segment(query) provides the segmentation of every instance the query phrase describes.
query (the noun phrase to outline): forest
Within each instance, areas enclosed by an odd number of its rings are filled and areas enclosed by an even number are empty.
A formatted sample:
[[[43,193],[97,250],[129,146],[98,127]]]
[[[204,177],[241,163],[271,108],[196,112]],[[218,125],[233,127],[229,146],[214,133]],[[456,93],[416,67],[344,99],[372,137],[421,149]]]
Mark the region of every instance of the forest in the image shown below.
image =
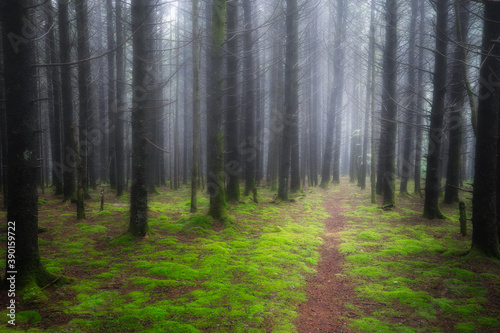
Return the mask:
[[[500,0],[1,0],[0,13],[0,331],[61,332],[500,332]]]

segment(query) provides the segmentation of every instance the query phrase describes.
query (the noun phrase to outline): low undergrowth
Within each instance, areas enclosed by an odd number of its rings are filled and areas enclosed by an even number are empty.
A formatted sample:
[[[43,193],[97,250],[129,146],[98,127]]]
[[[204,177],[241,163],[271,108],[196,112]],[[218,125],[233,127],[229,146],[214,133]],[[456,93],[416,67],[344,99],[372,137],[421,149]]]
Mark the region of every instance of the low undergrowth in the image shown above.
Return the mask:
[[[87,221],[77,221],[70,205],[62,204],[49,194],[40,208],[40,225],[49,229],[40,236],[40,251],[43,263],[50,272],[76,278],[76,283],[58,288],[50,287],[45,290],[50,301],[20,305],[15,330],[58,332],[269,332],[295,332],[293,321],[296,317],[297,305],[305,300],[303,289],[305,274],[313,272],[318,260],[318,248],[322,242],[320,235],[326,216],[320,190],[296,197],[294,203],[272,203],[273,193],[264,189],[259,189],[260,203],[255,205],[250,198],[229,206],[230,222],[223,225],[202,214],[189,214],[189,189],[175,191],[160,189],[165,191],[150,197],[150,232],[147,238],[137,241],[124,234],[128,225],[128,197],[116,198],[107,189],[105,210],[99,211],[100,202],[97,191],[87,205]],[[200,212],[207,211],[208,199],[202,196],[199,201]],[[1,308],[0,317],[6,317],[6,311]]]
[[[350,219],[342,235],[340,250],[345,256],[345,274],[351,277],[357,298],[347,305],[351,327],[362,332],[498,332],[500,328],[500,310],[498,301],[500,294],[499,262],[465,255],[470,247],[470,237],[460,237],[457,206],[442,206],[443,212],[450,217],[446,220],[428,220],[421,218],[422,199],[408,196],[397,197],[397,208],[387,212],[369,202],[353,184],[346,184],[345,192],[350,192],[346,216]]]

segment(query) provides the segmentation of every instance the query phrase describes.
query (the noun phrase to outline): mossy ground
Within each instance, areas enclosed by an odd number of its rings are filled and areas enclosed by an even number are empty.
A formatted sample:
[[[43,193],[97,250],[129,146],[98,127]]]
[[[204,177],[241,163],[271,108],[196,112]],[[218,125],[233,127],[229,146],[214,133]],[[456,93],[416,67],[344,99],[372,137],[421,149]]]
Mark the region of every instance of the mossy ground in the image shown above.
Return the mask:
[[[259,189],[260,203],[256,205],[249,196],[240,203],[228,206],[229,219],[223,224],[201,214],[190,214],[189,190],[185,188],[178,191],[161,189],[159,194],[150,196],[149,224],[150,232],[147,238],[138,241],[124,234],[128,225],[129,197],[117,198],[106,188],[105,210],[100,213],[100,191],[96,191],[86,205],[87,217],[86,221],[77,221],[74,207],[49,194],[42,196],[39,225],[49,229],[40,235],[40,253],[44,264],[50,272],[76,278],[76,283],[56,288],[51,286],[43,291],[47,294],[46,302],[19,307],[15,330],[59,332],[268,332],[293,332],[298,304],[306,299],[302,289],[306,274],[313,272],[319,256],[317,249],[321,244],[320,234],[326,214],[322,204],[323,191],[319,190],[297,198],[295,203],[272,203],[273,193],[265,189]],[[208,210],[208,198],[200,196],[199,203],[200,213]],[[0,316],[5,316],[6,310],[0,310]]]
[[[463,256],[470,249],[470,237],[461,237],[458,219],[458,205],[441,205],[442,210],[449,218],[445,220],[429,220],[422,218],[422,200],[414,196],[398,196],[396,209],[385,211],[371,204],[367,196],[354,185],[345,183],[346,203],[349,213],[345,214],[350,220],[342,234],[340,250],[345,256],[345,273],[351,277],[356,296],[348,306],[348,310],[351,327],[362,332],[498,332],[500,328],[500,311],[498,300],[500,296],[500,262],[482,258]],[[469,221],[469,234],[472,227]]]
[[[129,195],[117,198],[106,188],[105,210],[99,213],[100,191],[95,192],[87,203],[87,221],[77,221],[74,206],[48,193],[40,199],[40,226],[49,229],[39,236],[42,261],[49,272],[77,278],[73,284],[46,288],[38,302],[26,302],[19,307],[15,330],[65,332],[296,332],[294,322],[299,304],[305,300],[304,286],[306,274],[315,273],[324,221],[328,216],[323,206],[326,198],[340,192],[348,221],[342,232],[342,241],[339,249],[345,257],[342,279],[349,278],[352,294],[345,306],[345,319],[355,332],[498,332],[500,328],[500,290],[499,263],[478,257],[462,256],[470,247],[470,237],[460,237],[457,206],[442,206],[443,212],[451,218],[444,220],[421,219],[422,199],[412,196],[399,196],[395,210],[385,211],[369,203],[369,194],[344,180],[328,190],[313,189],[295,197],[292,203],[273,203],[274,192],[259,188],[259,205],[249,197],[227,207],[229,216],[224,224],[207,217],[208,200],[204,195],[199,198],[200,214],[191,214],[188,188],[175,191],[160,188],[160,193],[150,196],[150,234],[140,242],[125,234],[129,218]],[[0,305],[8,301],[2,292]],[[2,305],[0,316],[6,313]]]

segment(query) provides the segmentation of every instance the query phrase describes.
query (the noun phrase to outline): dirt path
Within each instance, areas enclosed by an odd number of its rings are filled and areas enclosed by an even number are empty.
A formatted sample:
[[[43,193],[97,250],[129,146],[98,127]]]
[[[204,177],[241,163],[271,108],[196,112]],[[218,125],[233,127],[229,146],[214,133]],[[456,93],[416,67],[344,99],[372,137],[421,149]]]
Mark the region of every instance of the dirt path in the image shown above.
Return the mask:
[[[306,283],[305,290],[307,298],[306,302],[301,304],[299,308],[299,315],[297,319],[296,324],[299,333],[321,332],[326,333],[347,332],[351,332],[345,320],[341,318],[346,316],[345,309],[343,305],[353,293],[348,286],[347,279],[342,274],[342,265],[344,258],[342,254],[337,250],[340,243],[340,237],[339,232],[343,230],[346,219],[342,214],[343,210],[342,207],[343,197],[342,193],[336,193],[326,200],[325,207],[331,216],[326,222],[325,232],[322,236],[324,243],[320,249],[320,260],[317,269],[317,274],[308,276]]]

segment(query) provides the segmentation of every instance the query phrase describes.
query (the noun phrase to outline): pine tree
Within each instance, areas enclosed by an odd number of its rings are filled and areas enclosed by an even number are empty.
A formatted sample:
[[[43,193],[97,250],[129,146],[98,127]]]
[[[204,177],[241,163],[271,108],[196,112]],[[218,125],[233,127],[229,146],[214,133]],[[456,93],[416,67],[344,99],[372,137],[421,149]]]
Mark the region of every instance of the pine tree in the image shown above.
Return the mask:
[[[30,18],[29,1],[2,1],[0,5],[0,19],[2,35],[3,55],[5,82],[9,83],[6,87],[5,95],[6,99],[5,106],[6,110],[8,151],[7,162],[9,170],[15,172],[17,176],[11,176],[8,180],[8,206],[7,217],[8,245],[15,241],[15,259],[6,261],[6,279],[12,275],[8,272],[15,271],[16,290],[20,291],[36,285],[43,287],[54,280],[55,276],[45,270],[40,259],[38,240],[38,200],[36,176],[38,163],[36,151],[37,119],[35,76],[33,42],[24,36],[23,30],[25,20]]]
[[[437,21],[436,24],[436,41],[435,64],[433,83],[433,88],[434,86],[431,114],[427,160],[424,211],[423,216],[428,219],[441,218],[445,218],[439,209],[439,205],[440,169],[440,159],[443,134],[443,120],[445,108],[445,99],[447,87],[447,37],[448,0],[438,0],[436,8]]]
[[[497,40],[500,35],[500,2],[486,1],[484,9],[484,20],[482,50],[482,64],[479,76],[486,79],[480,81],[479,101],[477,113],[477,127],[474,182],[474,190],[472,202],[473,210],[472,222],[473,226],[472,237],[472,250],[480,252],[488,256],[500,258],[500,254],[496,208],[497,200],[496,183],[498,182],[497,171],[498,126],[500,106],[500,85],[490,85],[489,80],[493,80],[500,71],[500,63],[498,59],[500,55],[500,45]]]
[[[211,70],[209,90],[209,97],[207,115],[207,132],[208,166],[207,185],[210,198],[210,205],[208,214],[216,219],[223,219],[227,216],[226,209],[226,205],[224,179],[223,132],[222,122],[223,112],[223,94],[224,72],[223,68],[224,62],[224,50],[223,45],[225,41],[226,33],[226,0],[214,0],[212,4],[211,38],[210,53],[210,65]]]
[[[129,232],[136,237],[144,237],[148,230],[148,213],[147,215],[148,203],[147,155],[146,126],[146,111],[148,106],[147,95],[148,97],[147,88],[143,84],[147,82],[148,54],[148,30],[147,23],[149,13],[152,9],[150,0],[132,0],[131,4],[132,22],[132,31],[134,31],[133,42],[133,83],[132,87],[133,91],[132,120],[132,177]]]

